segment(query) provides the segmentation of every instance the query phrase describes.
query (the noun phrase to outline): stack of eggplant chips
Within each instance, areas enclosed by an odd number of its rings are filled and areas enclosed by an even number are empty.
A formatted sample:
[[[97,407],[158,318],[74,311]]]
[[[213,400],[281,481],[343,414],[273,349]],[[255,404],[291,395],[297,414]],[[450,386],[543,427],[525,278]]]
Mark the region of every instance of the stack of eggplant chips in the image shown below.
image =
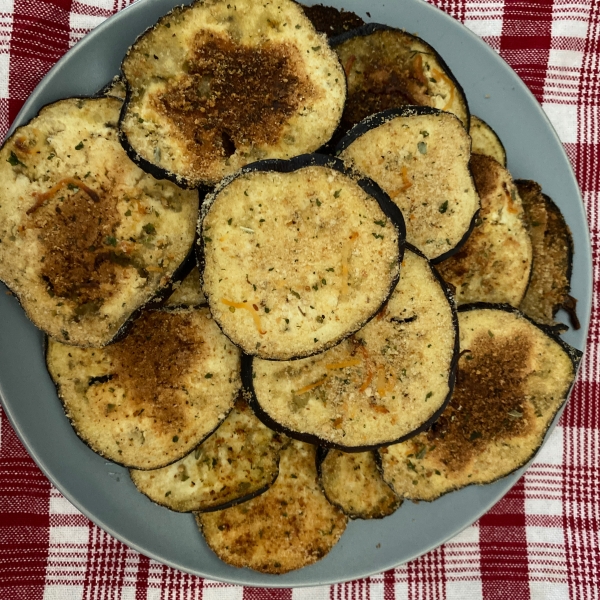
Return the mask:
[[[390,446],[380,451],[381,468],[384,478],[401,498],[432,501],[445,493],[470,485],[489,483],[519,468],[530,460],[542,444],[546,430],[568,395],[582,354],[528,319],[516,309],[508,305],[473,304],[459,307],[460,341],[461,351],[455,390],[450,404],[431,429],[401,444]]]
[[[493,158],[483,155],[472,155],[470,163],[471,169],[481,201],[481,211],[475,228],[463,247],[457,253],[437,265],[443,278],[455,287],[457,303],[483,302],[506,303],[518,307],[524,296],[529,284],[532,264],[532,246],[521,199],[509,172]]]
[[[198,208],[198,191],[185,191],[169,182],[157,180],[129,161],[118,141],[117,124],[123,102],[113,97],[61,100],[44,108],[30,123],[17,129],[0,150],[1,187],[0,192],[0,277],[16,295],[32,321],[54,339],[81,346],[100,347],[114,340],[140,308],[158,296],[170,293],[170,286],[182,276],[182,264],[192,249]]]
[[[207,0],[175,8],[141,36],[130,49],[121,66],[127,85],[127,96],[120,122],[121,141],[132,159],[149,171],[185,186],[212,185],[246,164],[266,158],[287,158],[314,151],[328,141],[340,120],[346,96],[345,77],[339,61],[322,34],[317,33],[298,4],[290,0],[256,2],[245,0],[229,3],[222,0]]]
[[[402,211],[406,220],[407,240],[434,262],[438,262],[455,253],[470,235],[480,203],[469,169],[470,139],[459,119],[450,113],[427,107],[410,106],[381,112],[367,118],[352,129],[338,144],[336,153],[355,168],[375,180],[389,195]]]

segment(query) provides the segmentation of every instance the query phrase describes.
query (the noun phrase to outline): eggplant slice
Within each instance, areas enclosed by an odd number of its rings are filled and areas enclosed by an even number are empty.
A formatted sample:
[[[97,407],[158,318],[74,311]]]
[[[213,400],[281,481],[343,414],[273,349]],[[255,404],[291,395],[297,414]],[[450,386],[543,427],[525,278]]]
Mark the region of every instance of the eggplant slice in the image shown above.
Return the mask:
[[[122,142],[132,158],[148,171],[187,187],[213,184],[247,164],[264,158],[288,158],[315,150],[330,139],[340,120],[346,96],[345,77],[339,61],[323,35],[317,33],[298,5],[290,0],[267,1],[239,0],[232,4],[225,0],[207,0],[175,8],[144,33],[129,50],[121,66],[129,89],[120,124]]]
[[[246,567],[263,573],[280,574],[301,568],[317,561],[325,556],[337,542],[346,528],[347,518],[339,509],[328,502],[319,485],[315,462],[315,447],[292,439],[281,452],[279,475],[274,484],[263,494],[245,503],[220,511],[196,514],[196,521],[209,546],[220,559],[233,566]]]
[[[203,205],[200,238],[200,254],[204,264],[204,290],[213,316],[226,335],[247,353],[268,359],[285,360],[315,354],[337,343],[357,330],[373,316],[391,293],[398,279],[404,240],[403,220],[400,211],[375,184],[352,175],[338,159],[309,154],[290,161],[264,161],[245,168],[235,176],[226,180]]]
[[[566,327],[556,321],[554,317],[560,308],[564,308],[569,314],[571,323],[576,330],[580,327],[575,311],[576,300],[569,295],[573,255],[573,242],[571,233],[560,210],[550,198],[543,193],[540,185],[533,181],[517,180],[515,183],[520,195],[528,222],[532,241],[533,258],[532,275],[525,295],[519,307],[524,313],[539,323],[555,327]]]
[[[324,353],[302,360],[278,362],[242,357],[242,379],[245,390],[249,391],[254,412],[269,426],[296,438],[343,450],[356,452],[403,440],[428,427],[441,413],[452,392],[458,351],[458,333],[455,309],[449,293],[425,258],[407,250],[399,283],[384,309],[361,330],[351,338]]]
[[[164,306],[169,308],[202,306],[206,304],[206,299],[202,290],[201,276],[197,267],[194,267],[181,283],[173,285],[174,291],[169,297]]]
[[[476,154],[481,154],[492,157],[504,167],[506,168],[506,154],[505,149],[500,139],[494,130],[484,121],[475,115],[471,115],[471,119],[469,132],[471,137],[472,143],[471,153]]]
[[[331,503],[337,506],[348,516],[353,519],[367,519],[382,518],[390,515],[401,505],[402,500],[383,479],[377,465],[374,452],[348,453],[333,449],[329,449],[318,467],[322,487],[326,496]]]
[[[331,43],[338,55],[346,73],[348,84],[348,96],[342,118],[341,128],[344,132],[370,115],[386,110],[408,105],[428,106],[455,114],[467,130],[469,129],[469,110],[465,94],[441,56],[428,44],[418,37],[401,30],[378,24],[368,24],[332,39]]]
[[[471,169],[481,201],[480,217],[471,235],[459,252],[437,265],[441,276],[456,288],[456,298],[458,305],[475,302],[507,303],[517,307],[522,300],[529,283],[532,263],[532,246],[519,193],[508,171],[492,158],[484,155],[473,155],[471,159]]]
[[[457,251],[471,231],[479,205],[479,198],[469,171],[470,141],[468,134],[454,115],[425,107],[406,107],[383,112],[366,119],[350,131],[340,142],[337,149],[340,158],[378,183],[389,195],[402,211],[406,222],[407,241],[417,247],[431,260],[439,261]]]
[[[192,248],[198,211],[198,192],[180,190],[172,183],[158,181],[142,171],[127,158],[118,141],[116,126],[122,102],[115,98],[75,99],[58,101],[46,107],[28,124],[17,129],[0,150],[0,277],[16,295],[33,323],[57,340],[80,346],[102,346],[110,342],[133,314],[177,279],[179,267]]]
[[[303,11],[317,31],[324,34],[329,38],[335,37],[349,31],[358,28],[366,23],[354,12],[320,4],[318,5],[306,6],[302,5]]]
[[[164,468],[146,471],[131,469],[130,476],[137,488],[156,503],[178,512],[205,511],[219,510],[245,501],[266,491],[278,476],[279,453],[283,442],[283,437],[269,429],[258,420],[243,400],[238,400],[235,407],[216,431],[186,457]]]
[[[219,330],[206,308],[187,310],[163,311],[146,311],[135,321],[129,334],[122,340],[102,349],[88,349],[72,347],[53,341],[48,342],[47,365],[71,423],[79,437],[96,452],[118,464],[139,469],[157,469],[182,458],[214,431],[231,410],[240,387],[240,353]]]
[[[384,478],[401,497],[414,500],[433,500],[446,493],[469,485],[489,483],[507,475],[528,462],[540,447],[550,423],[566,399],[576,374],[577,366],[582,354],[531,321],[512,307],[479,304],[460,307],[459,314],[461,355],[454,394],[447,408],[431,430],[403,443],[379,450]]]

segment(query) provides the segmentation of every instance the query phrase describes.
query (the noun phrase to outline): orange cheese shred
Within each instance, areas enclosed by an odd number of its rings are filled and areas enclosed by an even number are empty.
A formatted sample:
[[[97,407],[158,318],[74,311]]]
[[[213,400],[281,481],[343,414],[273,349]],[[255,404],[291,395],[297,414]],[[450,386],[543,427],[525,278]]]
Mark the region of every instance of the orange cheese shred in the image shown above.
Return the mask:
[[[99,195],[93,190],[87,186],[79,179],[71,177],[67,177],[60,180],[51,188],[47,191],[42,193],[38,192],[34,192],[32,195],[36,200],[35,204],[26,211],[26,214],[29,215],[33,213],[64,186],[70,184],[75,186],[84,192],[95,202],[99,201]]]
[[[348,359],[350,360],[343,361],[336,363],[331,363],[325,365],[327,369],[332,370],[342,369],[347,367],[358,366],[363,362],[359,359]]]
[[[325,377],[320,380],[311,384],[305,386],[294,392],[295,395],[301,395],[324,384],[326,382],[327,378],[328,377]]]
[[[454,101],[455,87],[453,83],[446,74],[441,71],[437,69],[432,69],[433,76],[437,79],[442,79],[449,87],[450,92],[449,93],[449,97],[447,101],[442,110],[448,110],[452,105]]]
[[[237,308],[248,310],[253,318],[256,327],[260,335],[263,335],[267,333],[267,331],[262,329],[261,324],[260,317],[258,313],[258,308],[254,305],[247,302],[236,302],[229,300],[225,298],[221,298],[221,302],[227,306]]]

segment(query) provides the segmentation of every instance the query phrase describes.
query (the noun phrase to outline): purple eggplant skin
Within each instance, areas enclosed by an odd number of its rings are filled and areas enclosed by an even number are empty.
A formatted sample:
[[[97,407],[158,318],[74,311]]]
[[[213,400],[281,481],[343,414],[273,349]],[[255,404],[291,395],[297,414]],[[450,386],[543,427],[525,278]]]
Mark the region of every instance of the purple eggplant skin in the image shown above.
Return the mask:
[[[455,332],[453,354],[450,366],[449,382],[449,391],[441,406],[429,419],[416,429],[396,439],[380,444],[350,447],[324,440],[315,435],[299,433],[288,429],[277,422],[268,414],[264,410],[257,399],[253,384],[253,357],[242,353],[241,364],[241,374],[243,394],[255,414],[262,422],[273,430],[299,440],[316,445],[323,449],[332,448],[347,452],[361,452],[376,449],[380,447],[402,442],[420,433],[428,430],[435,421],[440,417],[450,400],[454,389],[460,353],[458,319],[454,298],[451,288],[440,276],[436,269],[432,266],[432,272],[441,285],[445,295],[452,309],[452,324]],[[407,243],[405,247],[424,259],[424,255],[418,249]],[[320,456],[318,452],[317,460],[323,460],[318,457]]]
[[[200,207],[200,216],[198,222],[196,248],[196,259],[199,270],[202,276],[205,264],[205,244],[202,232],[203,220],[221,190],[228,185],[235,179],[247,173],[256,172],[267,172],[290,173],[306,167],[321,166],[334,169],[352,178],[363,190],[376,199],[381,209],[397,230],[399,250],[399,261],[402,262],[406,243],[406,230],[404,218],[400,210],[381,187],[371,179],[347,167],[343,161],[338,158],[326,155],[313,153],[298,156],[288,160],[276,159],[270,159],[256,162],[244,167],[234,174],[223,179],[213,192],[206,196]],[[334,346],[363,326],[376,315],[372,316],[355,330],[332,342],[328,347]],[[392,282],[388,293],[381,306],[389,299],[399,280],[400,272]],[[289,359],[294,360],[311,356],[311,353]]]
[[[444,112],[429,106],[416,106],[408,105],[399,108],[389,109],[367,117],[355,125],[340,139],[335,147],[332,151],[333,155],[338,156],[353,142],[367,132],[392,120],[398,117],[405,117],[427,115],[435,115]],[[478,221],[480,213],[480,208],[474,214],[472,218],[468,229],[462,238],[455,247],[435,258],[430,261],[433,264],[437,264],[445,260],[460,251],[473,231]]]

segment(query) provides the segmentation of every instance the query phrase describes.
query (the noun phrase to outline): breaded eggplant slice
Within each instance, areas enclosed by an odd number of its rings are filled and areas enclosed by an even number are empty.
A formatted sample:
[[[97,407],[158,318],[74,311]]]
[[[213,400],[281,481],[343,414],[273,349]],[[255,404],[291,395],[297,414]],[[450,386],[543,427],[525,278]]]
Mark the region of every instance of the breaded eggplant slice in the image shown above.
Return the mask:
[[[348,95],[342,117],[341,128],[344,132],[372,114],[406,105],[427,106],[454,113],[468,131],[469,125],[469,110],[465,94],[441,56],[425,41],[404,31],[379,24],[368,24],[333,39],[331,43],[338,55],[346,73],[348,85]]]
[[[57,340],[80,346],[102,346],[110,342],[138,308],[168,289],[179,276],[179,267],[193,247],[198,209],[198,192],[182,190],[172,183],[156,180],[129,160],[118,142],[116,126],[122,101],[113,98],[75,99],[60,101],[45,107],[30,123],[17,129],[0,150],[0,278],[16,295],[33,323]]]
[[[278,476],[279,454],[283,441],[283,437],[266,427],[251,411],[245,401],[239,399],[235,407],[216,431],[186,457],[166,467],[154,470],[130,470],[131,478],[138,489],[156,503],[178,512],[205,511],[219,510],[245,501],[266,491]]]
[[[279,475],[274,484],[263,494],[245,503],[220,511],[196,514],[196,521],[209,546],[220,559],[233,566],[249,568],[263,573],[280,574],[304,567],[323,558],[339,540],[347,525],[347,518],[342,511],[328,502],[319,485],[315,462],[316,447],[292,439],[281,452]]]
[[[128,51],[121,67],[129,89],[120,124],[121,139],[130,156],[147,170],[184,186],[212,185],[247,164],[265,158],[288,158],[316,150],[330,139],[340,120],[346,96],[345,77],[338,59],[323,34],[317,33],[299,5],[290,0],[268,0],[258,3],[251,0],[207,0],[175,8],[141,36]]]
[[[169,297],[164,306],[169,308],[180,307],[189,307],[205,305],[206,299],[202,290],[201,277],[197,267],[194,267],[181,283],[173,285],[174,291]]]
[[[481,202],[481,209],[478,221],[473,231],[463,247],[457,253],[437,265],[442,277],[456,288],[455,294],[458,305],[475,302],[507,303],[517,307],[522,300],[530,280],[532,260],[532,247],[520,196],[509,172],[490,156],[473,155],[471,159],[471,170]]]
[[[350,172],[339,159],[319,155],[307,155],[288,161],[266,161],[249,166],[219,186],[203,205],[200,237],[200,260],[204,262],[204,291],[214,318],[228,337],[248,354],[275,360],[286,360],[318,353],[348,337],[373,317],[392,292],[398,279],[404,244],[404,227],[401,213],[377,185]]]
[[[212,319],[207,308],[165,311],[146,311],[135,321],[126,338],[102,349],[75,348],[50,340],[47,349],[47,365],[69,419],[79,437],[96,452],[117,463],[137,469],[156,469],[167,465],[186,455],[216,429],[233,407],[240,385],[240,358],[238,349],[223,335]]]
[[[407,241],[417,247],[431,260],[437,262],[457,251],[467,238],[474,224],[474,219],[480,205],[478,196],[469,170],[470,144],[469,136],[454,115],[426,107],[407,107],[386,111],[366,119],[350,131],[339,143],[336,151],[342,159],[378,183],[402,211],[406,221]]]
[[[356,452],[403,440],[428,427],[441,413],[452,391],[458,354],[458,331],[455,308],[450,293],[425,258],[407,249],[403,263],[400,281],[390,299],[381,312],[354,336],[324,353],[302,360],[278,362],[242,357],[242,379],[245,390],[250,390],[251,405],[257,415],[269,426],[296,438],[343,450]]]
[[[337,506],[348,516],[353,519],[367,519],[382,518],[391,514],[400,506],[402,500],[383,479],[376,462],[374,452],[348,453],[333,449],[328,449],[323,459],[318,465],[320,479],[325,495],[331,503]]]
[[[543,193],[540,185],[533,181],[517,180],[515,182],[525,210],[532,242],[533,262],[531,278],[525,295],[519,307],[526,314],[537,322],[551,326],[562,326],[554,318],[560,308],[564,308],[569,314],[572,325],[576,330],[580,326],[575,311],[576,300],[569,295],[573,256],[573,242],[571,232],[559,209],[551,199]]]
[[[474,154],[481,154],[492,157],[504,167],[506,167],[506,154],[505,149],[500,139],[494,130],[484,121],[475,115],[471,115],[470,127],[469,132],[472,142],[471,152]]]
[[[505,476],[527,463],[541,446],[550,423],[566,399],[575,377],[578,363],[582,353],[535,324],[517,310],[507,305],[480,305],[460,307],[459,314],[461,356],[454,393],[447,408],[431,430],[403,443],[380,450],[383,477],[402,498],[432,501],[445,493],[473,484],[485,484]]]
[[[108,96],[120,99],[120,100],[124,101],[126,97],[126,90],[127,92],[126,84],[122,76],[116,76],[97,93],[97,96]]]
[[[317,5],[307,6],[302,5],[302,9],[317,31],[324,34],[329,38],[331,38],[364,25],[363,19],[351,11],[346,10],[320,4]]]

